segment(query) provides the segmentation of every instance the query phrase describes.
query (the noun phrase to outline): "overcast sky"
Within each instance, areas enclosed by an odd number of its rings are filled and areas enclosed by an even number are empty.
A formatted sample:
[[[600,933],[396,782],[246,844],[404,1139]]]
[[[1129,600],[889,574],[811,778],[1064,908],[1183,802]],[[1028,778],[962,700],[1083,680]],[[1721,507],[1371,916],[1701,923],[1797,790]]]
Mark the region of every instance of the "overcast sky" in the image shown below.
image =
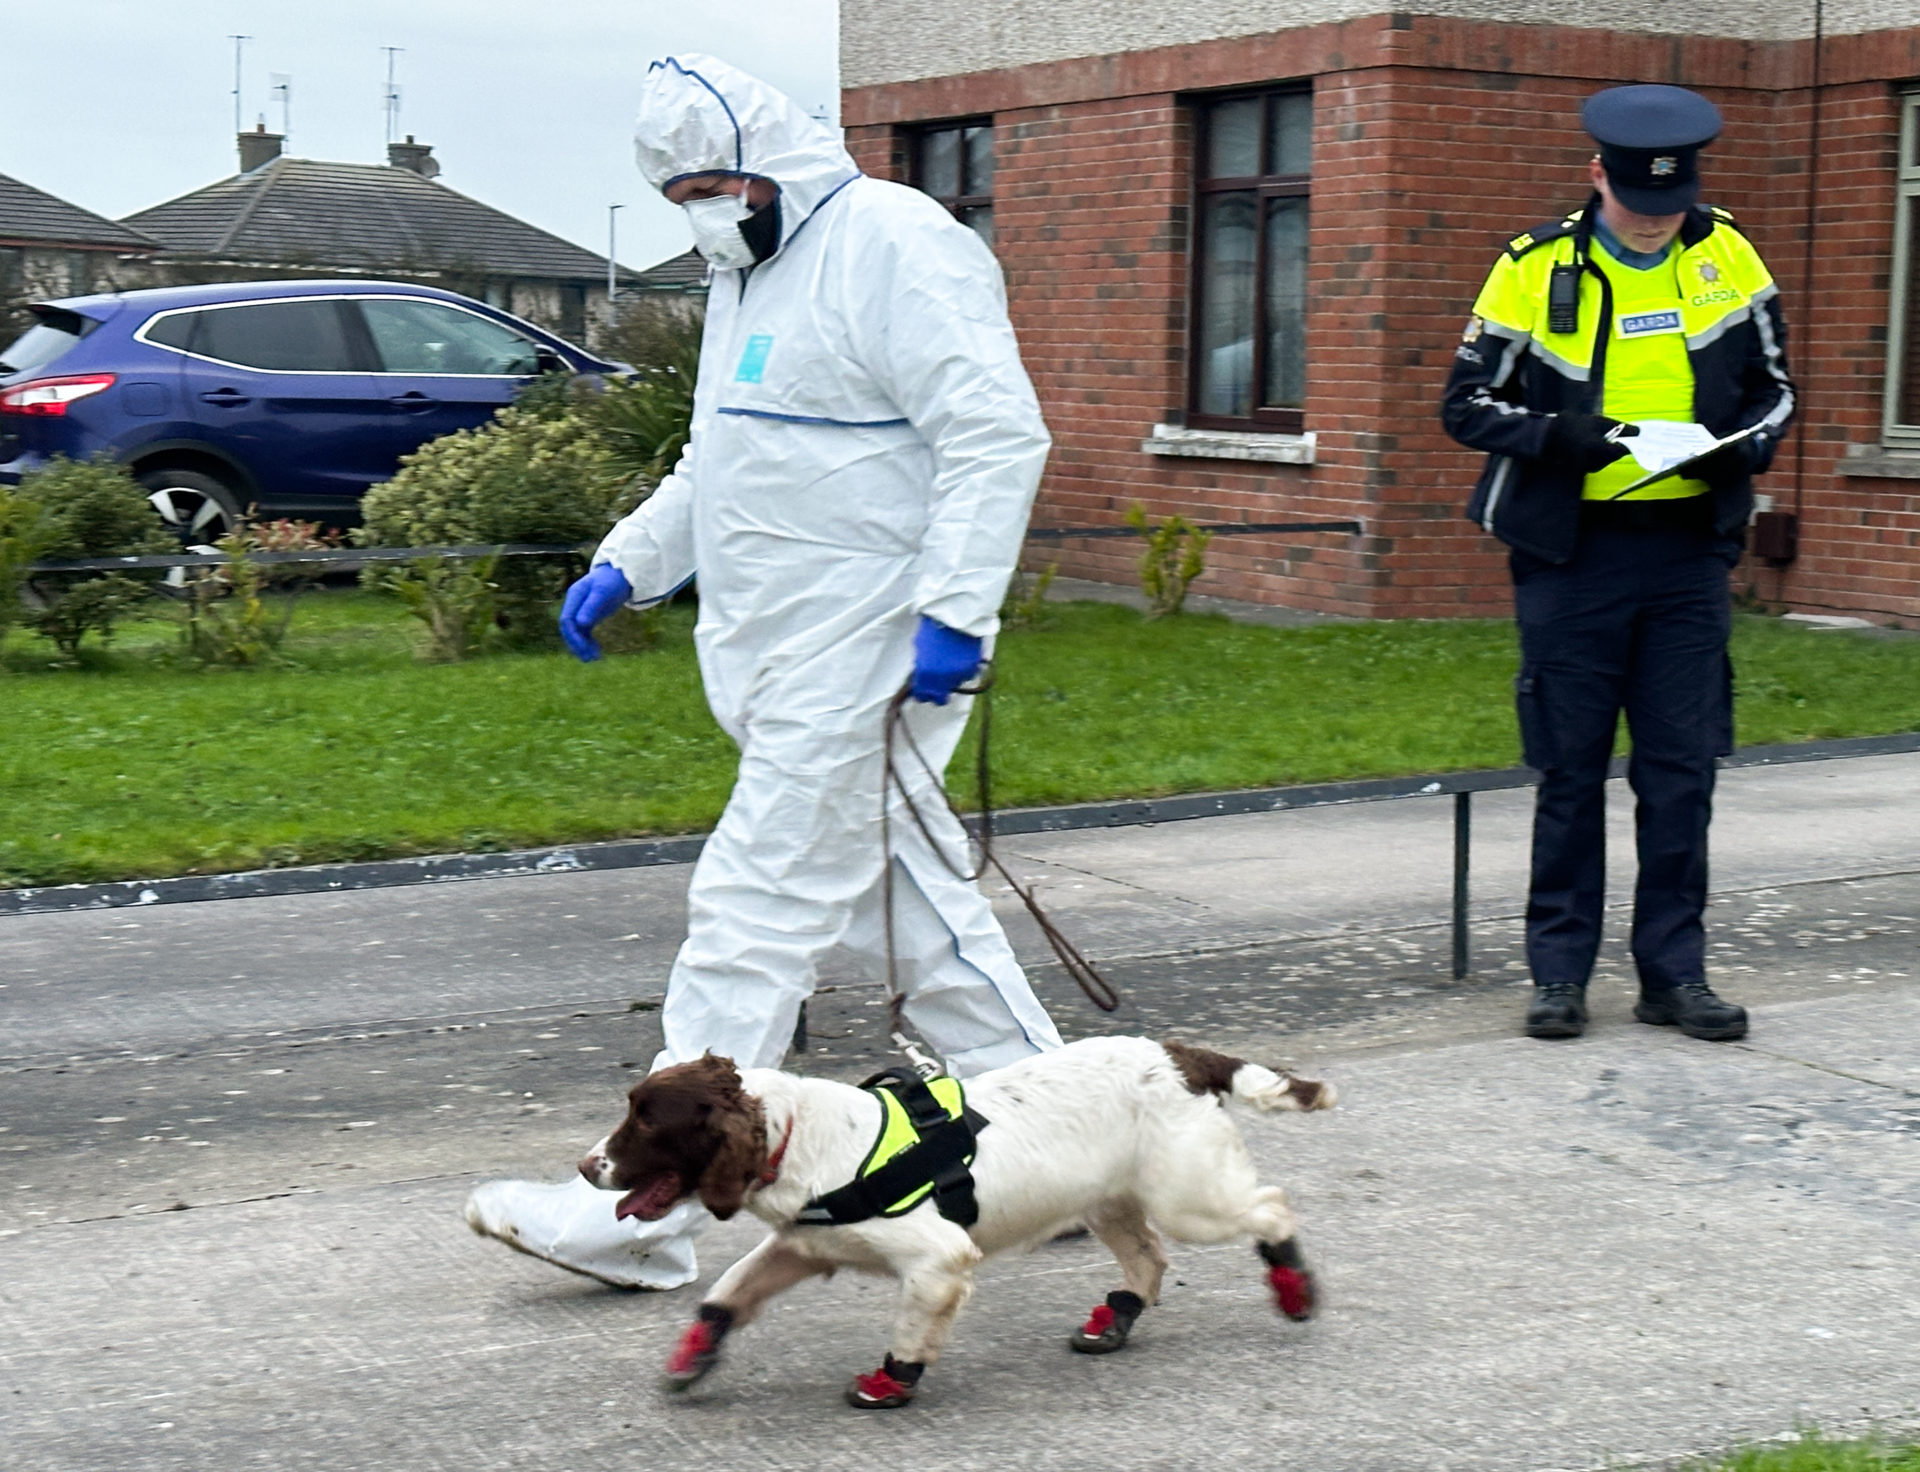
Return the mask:
[[[291,154],[369,164],[385,161],[384,46],[397,46],[402,130],[434,146],[444,184],[599,252],[606,250],[608,205],[619,202],[619,258],[642,268],[687,247],[681,212],[647,190],[634,167],[630,139],[639,79],[653,57],[685,50],[711,51],[779,86],[812,112],[825,106],[837,122],[836,0],[252,0],[0,0],[0,52],[7,62],[0,98],[0,171],[113,219],[235,173],[232,32],[252,35],[243,52],[243,118],[248,129],[265,113],[270,131],[280,131],[281,109],[270,91],[273,73],[291,75]]]

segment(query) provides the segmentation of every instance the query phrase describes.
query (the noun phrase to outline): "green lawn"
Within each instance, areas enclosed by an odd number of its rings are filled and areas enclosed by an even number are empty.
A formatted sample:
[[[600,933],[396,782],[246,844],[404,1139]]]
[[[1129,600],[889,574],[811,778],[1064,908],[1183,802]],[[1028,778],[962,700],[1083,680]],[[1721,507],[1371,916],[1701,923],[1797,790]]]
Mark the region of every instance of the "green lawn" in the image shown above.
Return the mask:
[[[671,609],[660,649],[584,667],[559,654],[502,655],[462,665],[424,665],[413,658],[414,626],[386,599],[350,589],[307,594],[296,614],[284,669],[200,670],[168,659],[177,637],[163,620],[139,622],[80,669],[51,668],[51,646],[16,631],[0,649],[0,884],[22,885],[162,875],[705,829],[716,817],[732,781],[733,752],[706,712],[691,651],[691,610]],[[1515,638],[1506,622],[1401,622],[1276,629],[1193,615],[1148,624],[1123,607],[1054,604],[1049,627],[1004,638],[995,711],[996,801],[1007,806],[1505,765],[1519,760],[1510,700]],[[1742,744],[1920,729],[1920,640],[1875,640],[1742,616],[1736,634]]]
[[[1710,1463],[1688,1464],[1692,1472],[1920,1472],[1920,1447],[1895,1445],[1877,1441],[1835,1441],[1809,1431],[1792,1443],[1762,1448],[1749,1448]]]

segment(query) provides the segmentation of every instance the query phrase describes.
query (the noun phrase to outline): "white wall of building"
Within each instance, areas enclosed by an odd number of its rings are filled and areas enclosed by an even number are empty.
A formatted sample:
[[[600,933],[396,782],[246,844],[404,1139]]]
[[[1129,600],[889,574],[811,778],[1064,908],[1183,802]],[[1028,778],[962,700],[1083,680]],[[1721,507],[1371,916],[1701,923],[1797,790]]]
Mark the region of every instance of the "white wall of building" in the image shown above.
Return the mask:
[[[1083,0],[967,0],[840,0],[842,84],[850,88],[1245,36],[1382,14],[1395,7],[1372,0]],[[1548,24],[1648,33],[1722,36],[1765,41],[1794,39],[1812,35],[1814,0],[1691,0],[1684,6],[1661,0],[1423,0],[1412,13],[1518,24]],[[1920,0],[1831,0],[1825,7],[1825,30],[1834,35],[1920,25]]]

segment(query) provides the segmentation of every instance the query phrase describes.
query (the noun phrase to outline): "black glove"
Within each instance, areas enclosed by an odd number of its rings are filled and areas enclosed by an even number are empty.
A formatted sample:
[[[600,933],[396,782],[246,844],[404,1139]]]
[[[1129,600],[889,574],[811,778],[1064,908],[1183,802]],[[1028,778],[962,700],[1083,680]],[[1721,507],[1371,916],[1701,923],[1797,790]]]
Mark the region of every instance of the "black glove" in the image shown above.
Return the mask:
[[[1547,435],[1548,457],[1569,464],[1581,473],[1591,473],[1602,469],[1627,453],[1626,448],[1615,441],[1621,436],[1637,434],[1638,428],[1602,415],[1564,412],[1549,416]]]
[[[1758,473],[1771,459],[1772,441],[1762,433],[1731,444],[1703,460],[1691,473],[1692,477],[1704,482],[1718,491]]]

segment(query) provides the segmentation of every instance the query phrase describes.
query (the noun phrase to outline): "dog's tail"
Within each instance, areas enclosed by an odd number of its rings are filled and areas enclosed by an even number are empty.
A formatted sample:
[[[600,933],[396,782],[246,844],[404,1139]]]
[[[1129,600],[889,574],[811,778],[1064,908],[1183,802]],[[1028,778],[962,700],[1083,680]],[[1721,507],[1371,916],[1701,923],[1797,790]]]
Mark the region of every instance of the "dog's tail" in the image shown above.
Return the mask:
[[[1331,1109],[1338,1096],[1332,1084],[1276,1072],[1259,1064],[1167,1039],[1162,1045],[1191,1092],[1235,1099],[1264,1112],[1278,1110],[1311,1111]]]
[[[1331,1109],[1338,1100],[1334,1086],[1328,1083],[1275,1072],[1257,1064],[1242,1061],[1232,1079],[1232,1097],[1245,1101],[1260,1111],[1286,1110],[1311,1111]]]

